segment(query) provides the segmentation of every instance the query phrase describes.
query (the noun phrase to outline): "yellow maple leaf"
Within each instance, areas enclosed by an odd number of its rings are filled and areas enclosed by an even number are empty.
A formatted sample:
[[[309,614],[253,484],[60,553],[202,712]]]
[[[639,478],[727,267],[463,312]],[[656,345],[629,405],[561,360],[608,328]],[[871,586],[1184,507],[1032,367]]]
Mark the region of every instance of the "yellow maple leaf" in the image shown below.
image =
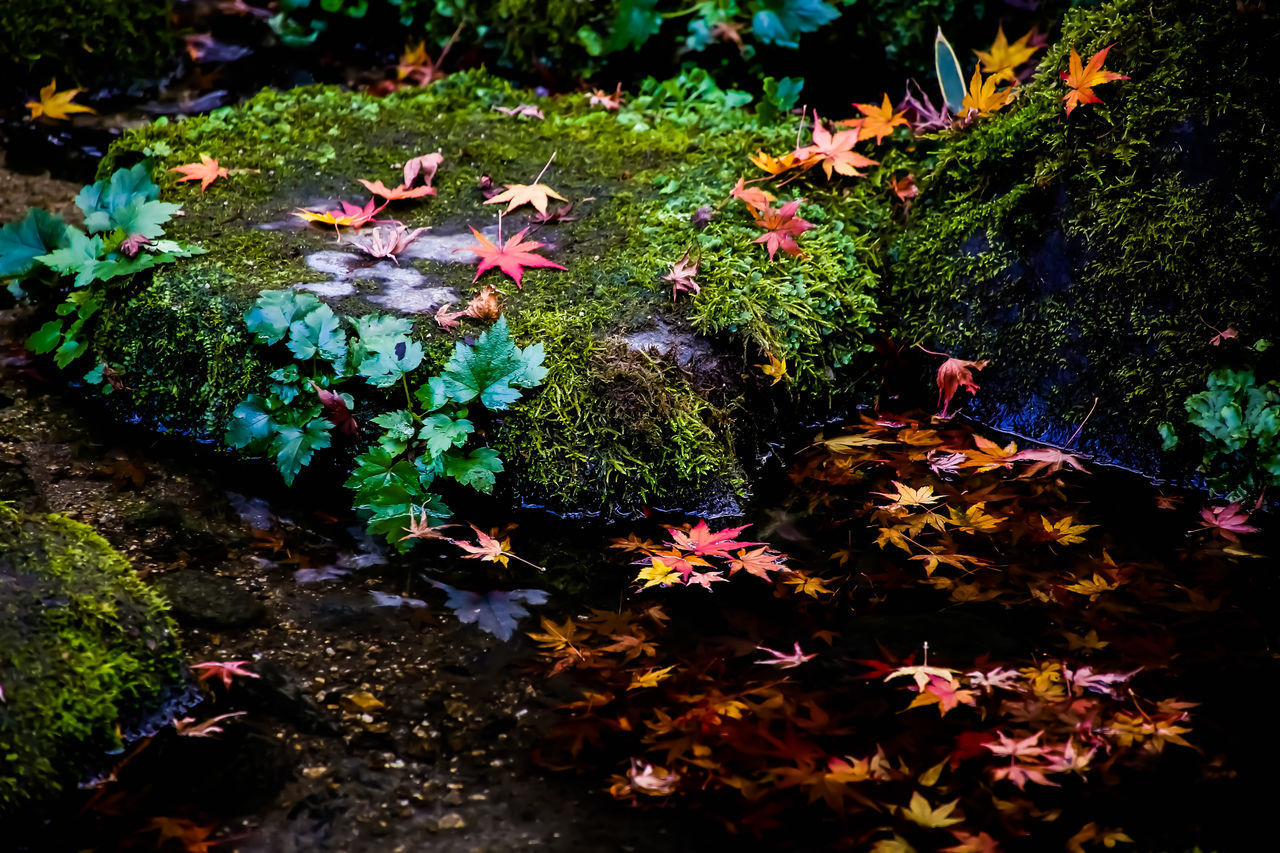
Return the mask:
[[[1040,536],[1049,541],[1055,542],[1066,545],[1080,543],[1084,541],[1083,533],[1097,526],[1076,524],[1073,516],[1066,516],[1056,522],[1050,522],[1046,517],[1042,516],[1042,525],[1045,532]]]
[[[961,823],[963,819],[951,817],[959,801],[957,799],[933,809],[929,801],[918,792],[914,792],[908,807],[899,807],[902,816],[924,828],[943,828]]]
[[[60,120],[66,120],[71,113],[95,113],[94,109],[81,104],[73,103],[72,99],[83,90],[77,89],[71,89],[60,92],[56,91],[56,77],[46,86],[41,88],[38,101],[27,102],[25,106],[31,109],[31,118],[35,119],[43,115],[51,119]]]
[[[980,60],[982,70],[991,75],[998,82],[1004,81],[1013,82],[1016,78],[1015,69],[1029,60],[1042,46],[1028,44],[1036,33],[1035,27],[1010,45],[1000,25],[995,40],[988,51],[974,51]]]
[[[962,102],[962,111],[957,114],[962,116],[970,109],[976,110],[980,116],[986,116],[1002,108],[1010,103],[1013,97],[1013,88],[997,91],[996,86],[998,81],[995,75],[991,75],[984,81],[981,76],[981,69],[976,67],[969,85],[969,89]]]
[[[656,686],[663,680],[669,677],[675,665],[671,665],[660,669],[654,669],[642,674],[637,674],[633,675],[632,680],[627,689],[629,690]]]
[[[923,507],[938,502],[942,497],[933,495],[933,487],[928,485],[915,489],[894,480],[892,484],[896,490],[896,493],[872,493],[878,496],[891,499],[893,503],[883,508],[891,510],[914,506]]]
[[[1104,592],[1116,589],[1119,586],[1095,571],[1091,579],[1081,580],[1064,588],[1070,591],[1084,595],[1088,595],[1091,601]]]
[[[679,572],[673,569],[657,557],[653,557],[649,566],[645,567],[637,576],[636,581],[645,581],[642,589],[657,585],[667,585],[678,584],[682,582],[682,577]]]
[[[830,589],[822,578],[805,575],[799,571],[794,571],[783,577],[783,582],[794,587],[798,593],[803,593],[815,598],[822,594],[831,594],[835,591]]]
[[[958,530],[965,533],[988,533],[996,530],[1005,519],[985,513],[985,502],[979,502],[967,507],[962,513],[953,507],[949,508],[952,522],[956,525]]]
[[[528,636],[543,646],[556,651],[567,648],[572,649],[578,633],[579,627],[572,619],[568,619],[563,625],[559,625],[546,617],[541,617],[543,633],[527,632]]]
[[[779,357],[770,352],[767,355],[769,360],[768,364],[761,364],[753,365],[760,368],[765,375],[773,377],[772,385],[776,384],[783,379],[787,377],[787,365],[785,357]]]

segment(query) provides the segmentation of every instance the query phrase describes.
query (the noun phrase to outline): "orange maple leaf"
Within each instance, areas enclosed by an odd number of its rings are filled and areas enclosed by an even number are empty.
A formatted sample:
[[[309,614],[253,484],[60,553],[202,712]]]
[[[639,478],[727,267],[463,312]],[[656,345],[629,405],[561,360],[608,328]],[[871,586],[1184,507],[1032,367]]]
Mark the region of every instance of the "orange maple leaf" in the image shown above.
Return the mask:
[[[730,192],[731,197],[743,201],[750,208],[761,211],[767,208],[770,202],[776,200],[776,196],[758,187],[747,187],[743,179],[741,177]]]
[[[528,229],[523,229],[504,243],[501,249],[479,232],[471,228],[473,234],[477,240],[477,244],[453,251],[471,251],[479,257],[480,261],[474,281],[487,270],[496,267],[516,281],[518,287],[522,288],[522,275],[525,267],[547,267],[563,270],[567,268],[533,252],[545,245],[540,242],[523,240]]]
[[[1129,80],[1127,76],[1101,69],[1112,45],[1108,45],[1093,55],[1087,65],[1083,65],[1081,58],[1073,47],[1070,51],[1068,71],[1062,72],[1060,76],[1071,90],[1064,96],[1066,115],[1069,117],[1074,108],[1081,104],[1101,103],[1102,101],[1093,91],[1094,86],[1118,80]]]
[[[812,134],[813,144],[795,152],[795,157],[801,161],[800,165],[805,168],[820,164],[829,179],[833,172],[848,176],[865,176],[857,169],[879,164],[878,163],[851,150],[858,140],[859,134],[857,129],[841,131],[832,135],[815,116]]]
[[[373,182],[363,179],[356,179],[374,195],[383,198],[387,201],[416,198],[436,195],[436,188],[429,186],[422,186],[411,189],[403,184],[393,188],[386,187],[381,180]]]
[[[981,69],[976,67],[968,90],[962,102],[962,111],[957,114],[963,116],[968,110],[976,110],[979,116],[986,116],[1001,109],[1012,101],[1014,91],[1012,87],[997,91],[996,86],[999,80],[998,75],[992,74],[984,81],[981,76]]]
[[[217,178],[229,176],[228,169],[219,166],[219,161],[211,158],[202,153],[200,157],[200,162],[181,165],[168,170],[178,172],[184,176],[178,182],[199,180],[201,183],[200,187],[202,194]]]
[[[567,199],[545,184],[535,183],[530,185],[516,184],[507,186],[505,191],[485,201],[484,204],[509,203],[504,213],[508,213],[515,208],[527,203],[531,205],[542,214],[546,214],[549,197],[568,202]]]
[[[789,152],[776,158],[759,149],[756,154],[748,157],[749,161],[771,175],[775,176],[800,165],[800,160],[795,152]]]
[[[852,103],[862,113],[863,117],[838,122],[839,125],[857,128],[863,137],[875,136],[877,146],[881,142],[884,136],[892,134],[894,126],[910,127],[910,122],[905,116],[905,110],[895,112],[888,96],[885,92],[881,105],[866,103]]]

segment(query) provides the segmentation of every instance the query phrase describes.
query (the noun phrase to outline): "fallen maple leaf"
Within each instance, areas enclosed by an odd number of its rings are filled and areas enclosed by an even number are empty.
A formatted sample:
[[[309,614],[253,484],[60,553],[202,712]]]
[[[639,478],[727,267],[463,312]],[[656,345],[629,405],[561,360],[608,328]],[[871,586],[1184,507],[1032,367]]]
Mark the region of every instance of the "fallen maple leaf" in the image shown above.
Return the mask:
[[[425,185],[430,186],[438,168],[443,160],[443,155],[438,152],[428,154],[415,157],[406,162],[403,167],[403,186],[410,187],[420,176]]]
[[[741,200],[750,208],[762,211],[768,208],[770,202],[775,200],[776,196],[758,187],[747,187],[744,180],[740,178],[730,193],[730,197]]]
[[[759,149],[756,154],[748,157],[749,161],[771,175],[775,176],[798,166],[802,163],[795,152],[790,152],[776,158]]]
[[[802,198],[788,203],[777,209],[767,206],[760,210],[750,209],[757,225],[766,229],[767,233],[752,241],[766,244],[771,261],[779,249],[795,257],[803,254],[795,239],[799,235],[813,228],[813,224],[796,216],[799,205],[806,200]]]
[[[1093,90],[1094,86],[1118,80],[1129,80],[1127,76],[1101,69],[1112,45],[1108,45],[1093,55],[1087,65],[1082,65],[1082,59],[1072,46],[1069,57],[1069,70],[1059,75],[1071,90],[1063,97],[1068,118],[1076,106],[1083,104],[1101,103],[1102,101]]]
[[[905,807],[898,807],[903,817],[924,828],[945,828],[962,822],[962,818],[951,817],[958,804],[959,800],[957,799],[933,809],[929,801],[918,792],[913,792],[909,805]]]
[[[968,90],[962,102],[962,111],[956,114],[962,116],[971,111],[976,110],[978,115],[985,116],[1001,109],[1012,101],[1014,92],[1012,88],[997,91],[996,87],[998,80],[995,74],[983,81],[980,68],[975,68]]]
[[[1223,341],[1237,338],[1239,333],[1233,327],[1230,327],[1218,332],[1210,339],[1209,344],[1212,346],[1219,346]]]
[[[753,366],[759,367],[766,376],[772,377],[771,385],[776,385],[778,382],[787,377],[787,365],[785,357],[780,357],[771,352],[766,353],[769,360],[767,364],[758,364]]]
[[[852,103],[862,113],[863,117],[837,122],[843,126],[857,128],[861,137],[874,136],[878,146],[885,135],[892,135],[894,126],[910,127],[910,123],[905,116],[905,110],[895,112],[887,93],[884,93],[882,102],[879,106],[868,103]]]
[[[217,723],[235,717],[246,715],[247,711],[240,711],[220,715],[198,722],[193,717],[176,718],[172,720],[172,724],[177,734],[181,736],[192,737],[208,737],[224,731]]]
[[[396,200],[417,198],[436,195],[435,187],[423,186],[411,188],[406,184],[391,188],[386,187],[381,180],[371,182],[364,179],[357,179],[363,186],[375,196],[383,198],[388,202]]]
[[[947,418],[950,403],[961,386],[971,394],[976,394],[979,388],[972,376],[972,370],[981,370],[987,366],[988,360],[974,361],[963,360],[952,357],[948,357],[937,370],[936,382],[939,390],[938,400],[942,407],[940,417]]]
[[[896,197],[904,203],[904,213],[908,211],[913,201],[919,195],[919,189],[915,182],[914,173],[908,173],[904,178],[890,180],[890,187]]]
[[[1037,30],[1033,28],[1012,44],[1008,42],[1001,23],[998,27],[996,38],[988,51],[973,50],[980,60],[981,68],[998,82],[1004,81],[1013,82],[1016,78],[1015,69],[1029,60],[1043,45],[1031,44],[1031,40],[1037,35]]]
[[[1033,476],[1038,473],[1055,473],[1060,470],[1066,465],[1078,471],[1086,471],[1078,457],[1066,453],[1058,448],[1045,447],[1021,451],[1008,458],[1014,461],[1030,461],[1035,462],[1022,473],[1024,477]]]
[[[1205,524],[1190,531],[1191,533],[1209,529],[1213,530],[1227,540],[1238,543],[1239,539],[1237,534],[1259,532],[1259,528],[1247,524],[1249,514],[1243,511],[1241,503],[1235,502],[1222,506],[1202,508],[1200,515]]]
[[[201,683],[215,676],[221,679],[225,687],[230,688],[233,677],[240,676],[254,678],[261,678],[258,674],[245,669],[249,662],[245,660],[217,662],[207,662],[190,665],[189,669],[200,671],[196,678]]]
[[[663,276],[663,280],[672,282],[672,297],[674,302],[681,291],[693,294],[699,293],[700,289],[694,278],[698,269],[698,261],[690,262],[690,251],[686,252],[673,266],[671,270],[667,275]]]
[[[380,221],[373,218],[382,208],[376,207],[374,199],[370,199],[364,207],[359,207],[344,201],[339,202],[340,207],[331,211],[316,212],[299,208],[293,215],[310,222],[334,225],[336,230],[339,226],[358,228],[371,222],[376,223]]]
[[[608,93],[601,89],[596,89],[589,93],[589,105],[594,106],[601,106],[608,110],[620,110],[623,101],[622,87],[620,81],[612,94]]]
[[[428,229],[424,227],[411,230],[399,223],[392,225],[377,226],[369,235],[357,235],[349,237],[347,242],[374,258],[390,258],[398,265],[398,255],[402,253]]]
[[[27,102],[25,106],[30,108],[32,120],[41,116],[56,120],[66,120],[71,113],[95,113],[94,109],[81,104],[73,103],[72,99],[82,91],[81,89],[71,89],[60,92],[56,92],[56,77],[46,86],[41,88],[38,101]]]
[[[528,229],[524,229],[509,239],[500,248],[479,232],[471,228],[473,234],[477,240],[477,244],[453,251],[471,251],[479,257],[480,261],[474,280],[490,268],[497,267],[513,279],[521,289],[524,267],[543,267],[567,270],[567,268],[533,252],[546,244],[535,241],[527,241],[523,239]]]
[[[532,118],[540,120],[544,120],[545,116],[539,108],[533,105],[527,104],[520,104],[515,107],[494,106],[492,109],[510,117],[518,118],[523,117]]]
[[[813,144],[797,151],[795,155],[804,169],[820,163],[828,179],[833,172],[847,176],[865,176],[857,169],[879,164],[878,163],[851,150],[858,140],[859,134],[857,129],[842,131],[832,134],[821,123],[815,115],[812,133]]]
[[[201,184],[200,188],[202,193],[219,177],[228,177],[228,169],[219,166],[219,161],[211,158],[202,153],[200,157],[200,162],[181,165],[168,170],[181,173],[184,177],[180,178],[178,182],[199,180]]]
[[[524,204],[531,204],[539,213],[546,214],[549,198],[554,198],[565,202],[569,200],[541,182],[528,185],[521,184],[505,185],[505,191],[486,200],[483,204],[509,203],[504,213],[509,213],[514,209]]]
[[[672,541],[678,548],[699,555],[713,555],[726,557],[732,550],[763,545],[759,542],[741,542],[735,538],[751,524],[711,531],[705,520],[700,520],[687,533],[677,528],[668,528]]]
[[[663,680],[671,676],[673,670],[676,665],[671,665],[663,668],[650,670],[642,674],[633,675],[627,690],[631,690],[648,687],[655,687]]]
[[[755,661],[756,665],[769,665],[781,668],[794,668],[816,657],[817,653],[804,654],[799,642],[795,642],[793,653],[780,652],[760,645],[755,648],[774,657],[770,659]]]
[[[341,434],[356,435],[359,431],[359,427],[343,394],[323,388],[314,381],[310,381],[310,385],[317,394],[321,404],[324,408],[326,417]]]

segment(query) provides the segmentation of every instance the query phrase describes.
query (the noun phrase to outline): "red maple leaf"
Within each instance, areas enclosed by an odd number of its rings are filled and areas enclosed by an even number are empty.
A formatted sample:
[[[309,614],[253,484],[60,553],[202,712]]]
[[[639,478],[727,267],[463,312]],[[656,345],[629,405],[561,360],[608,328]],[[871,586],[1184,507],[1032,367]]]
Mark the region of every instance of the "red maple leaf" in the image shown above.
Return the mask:
[[[340,433],[347,435],[356,435],[359,431],[359,426],[342,394],[324,388],[310,380],[310,384],[317,394],[320,401],[325,410],[326,418],[337,428]]]
[[[208,662],[193,664],[188,668],[192,670],[200,670],[196,680],[202,683],[212,677],[220,677],[225,687],[230,688],[234,676],[241,676],[255,678],[261,678],[258,674],[244,668],[250,662],[243,660],[238,661]]]
[[[769,571],[789,571],[780,563],[784,556],[765,547],[760,547],[752,550],[743,550],[730,559],[730,576],[741,570],[766,580],[770,580]]]
[[[474,281],[486,270],[497,267],[513,279],[522,290],[523,267],[547,267],[563,270],[567,268],[533,252],[546,244],[535,241],[527,241],[523,239],[528,229],[523,229],[504,243],[501,249],[475,229],[471,228],[473,234],[477,240],[477,244],[453,251],[470,251],[479,256],[480,261]]]
[[[777,209],[767,206],[762,209],[750,208],[757,225],[766,229],[768,233],[756,238],[753,242],[766,244],[771,261],[778,249],[794,256],[800,256],[802,252],[795,240],[797,236],[814,227],[812,224],[796,216],[799,205],[806,199],[797,199]]]
[[[1207,507],[1201,510],[1201,517],[1205,524],[1201,527],[1195,529],[1189,532],[1196,532],[1200,530],[1212,529],[1229,541],[1238,543],[1239,539],[1236,534],[1258,532],[1258,528],[1247,524],[1249,514],[1244,512],[1239,502],[1234,502],[1225,506]]]
[[[668,528],[672,541],[678,548],[699,555],[712,555],[727,557],[730,551],[737,549],[758,546],[765,543],[753,542],[740,542],[735,539],[750,524],[711,532],[705,520],[701,520],[687,532],[674,528]]]
[[[972,370],[981,370],[989,363],[985,360],[979,361],[969,361],[948,357],[938,370],[936,380],[939,391],[939,402],[941,406],[940,416],[947,419],[949,405],[956,392],[962,387],[973,395],[980,389],[972,377]]]
[[[228,177],[228,169],[219,166],[219,162],[202,153],[200,156],[201,162],[182,165],[168,170],[180,173],[184,175],[178,182],[199,180],[201,184],[201,193],[205,191],[210,184],[220,177]]]

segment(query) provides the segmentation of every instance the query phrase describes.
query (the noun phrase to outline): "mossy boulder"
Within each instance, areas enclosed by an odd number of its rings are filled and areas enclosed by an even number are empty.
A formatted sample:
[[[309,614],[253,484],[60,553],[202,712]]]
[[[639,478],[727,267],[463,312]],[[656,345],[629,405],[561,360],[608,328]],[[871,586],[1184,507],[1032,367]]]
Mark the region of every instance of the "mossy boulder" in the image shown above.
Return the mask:
[[[0,712],[0,815],[39,801],[83,780],[85,773],[104,770],[128,740],[150,732],[156,723],[165,722],[190,699],[174,628],[163,601],[134,574],[129,564],[90,528],[61,516],[25,514],[0,506],[0,688],[5,693]]]
[[[741,460],[759,437],[850,388],[874,306],[871,241],[834,214],[844,203],[838,182],[812,186],[801,214],[818,226],[802,236],[804,255],[769,257],[743,204],[727,197],[752,151],[793,145],[795,128],[757,124],[749,113],[725,108],[713,91],[621,116],[590,104],[584,95],[542,99],[482,74],[458,74],[426,90],[398,93],[383,99],[321,87],[262,93],[241,107],[130,132],[110,151],[101,174],[152,155],[164,198],[187,206],[167,235],[208,248],[209,254],[173,265],[115,291],[92,340],[95,356],[120,371],[130,389],[125,405],[166,426],[220,439],[235,404],[264,386],[273,355],[250,340],[242,316],[262,290],[301,286],[321,295],[344,317],[390,311],[413,316],[431,368],[440,368],[457,340],[484,328],[471,320],[454,332],[440,328],[433,313],[449,301],[463,304],[488,280],[499,286],[512,335],[522,343],[543,342],[550,371],[543,387],[517,405],[490,436],[524,498],[586,512],[653,502],[691,505],[708,492],[741,492],[745,467]],[[431,229],[397,264],[363,257],[327,228],[310,227],[290,213],[300,207],[368,199],[356,178],[398,183],[401,163],[417,154],[443,152],[435,198],[394,204],[384,215]],[[530,232],[566,270],[527,270],[521,290],[494,270],[475,285],[474,257],[452,251],[473,243],[468,225],[496,236],[498,207],[484,205],[482,175],[501,183],[531,183],[555,154],[542,180],[574,202],[571,217]],[[258,169],[221,179],[203,193],[165,170],[204,153],[233,169]],[[687,250],[698,256],[700,293],[675,300],[664,277]],[[757,366],[771,353],[787,360],[791,379],[774,387]],[[513,118],[492,107],[536,103],[545,120]],[[527,207],[503,218],[504,237],[531,224]],[[691,220],[704,205],[711,220],[701,228]]]
[[[1038,439],[1063,443],[1099,402],[1077,446],[1150,473],[1160,469],[1160,422],[1185,423],[1184,401],[1216,366],[1246,365],[1275,376],[1274,351],[1260,355],[1251,345],[1280,334],[1280,147],[1272,130],[1280,120],[1276,17],[1248,12],[1248,5],[1180,0],[1119,0],[1068,14],[1060,36],[1012,107],[942,141],[909,224],[890,248],[891,292],[884,306],[904,339],[970,359],[992,360],[978,378],[983,390],[967,407],[981,419]],[[1131,78],[1096,87],[1103,101],[1065,114],[1061,79],[1071,47],[1085,58],[1112,44],[1105,66]],[[1213,346],[1215,330],[1229,327],[1241,334]],[[1185,475],[1194,463],[1184,459],[1168,472]]]
[[[5,0],[0,5],[0,71],[6,81],[25,84],[44,83],[56,75],[60,86],[132,85],[137,79],[157,79],[174,57],[174,40],[170,19],[171,0]]]

